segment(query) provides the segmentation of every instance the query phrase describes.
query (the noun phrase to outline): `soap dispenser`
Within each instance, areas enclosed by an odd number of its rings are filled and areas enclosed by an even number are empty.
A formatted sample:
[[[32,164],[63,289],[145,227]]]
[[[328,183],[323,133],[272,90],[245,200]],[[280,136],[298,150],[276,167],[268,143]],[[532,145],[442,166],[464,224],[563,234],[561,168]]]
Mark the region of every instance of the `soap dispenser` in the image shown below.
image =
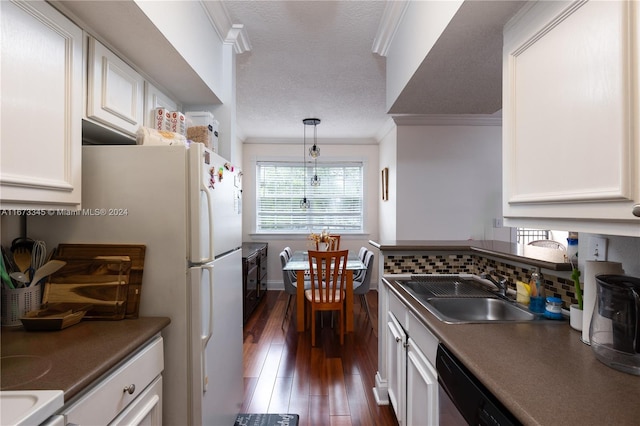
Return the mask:
[[[542,275],[539,269],[536,266],[531,274],[530,283],[530,290],[531,292],[529,309],[533,312],[538,313],[544,313],[545,309],[546,299],[546,293],[545,289]]]

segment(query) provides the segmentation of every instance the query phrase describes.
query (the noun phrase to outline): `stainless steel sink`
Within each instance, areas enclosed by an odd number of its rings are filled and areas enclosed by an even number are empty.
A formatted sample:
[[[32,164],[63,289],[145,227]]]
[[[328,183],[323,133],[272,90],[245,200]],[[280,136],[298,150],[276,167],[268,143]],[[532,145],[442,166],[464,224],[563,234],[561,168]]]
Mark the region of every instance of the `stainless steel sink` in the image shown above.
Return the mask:
[[[430,298],[426,300],[427,305],[427,309],[442,321],[450,323],[468,323],[501,322],[528,321],[534,320],[537,317],[529,311],[511,302],[502,299],[494,298]]]
[[[400,285],[405,289],[430,312],[440,320],[447,323],[457,324],[464,323],[486,323],[531,321],[540,317],[512,301],[506,300],[500,297],[494,292],[488,290],[485,283],[477,279],[468,277],[442,276],[432,275],[434,276],[412,276],[411,279],[395,280]]]

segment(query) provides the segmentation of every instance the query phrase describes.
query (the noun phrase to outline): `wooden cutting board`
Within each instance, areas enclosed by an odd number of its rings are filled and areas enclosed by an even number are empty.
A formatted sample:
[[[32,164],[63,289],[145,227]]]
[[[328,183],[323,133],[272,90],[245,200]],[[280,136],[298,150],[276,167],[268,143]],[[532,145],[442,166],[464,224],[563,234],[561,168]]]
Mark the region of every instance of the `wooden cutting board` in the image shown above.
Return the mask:
[[[84,259],[89,259],[101,256],[128,256],[131,261],[131,266],[125,317],[130,319],[138,317],[139,312],[146,247],[145,245],[129,244],[60,244],[57,249],[56,256]]]
[[[117,320],[125,318],[131,265],[131,261],[128,256],[100,256],[90,259],[81,259],[65,257],[57,257],[61,260],[66,261],[66,265],[50,276],[43,295],[43,304],[48,307],[48,304],[65,303],[73,305],[92,305],[91,309],[85,315],[84,319],[110,319]]]

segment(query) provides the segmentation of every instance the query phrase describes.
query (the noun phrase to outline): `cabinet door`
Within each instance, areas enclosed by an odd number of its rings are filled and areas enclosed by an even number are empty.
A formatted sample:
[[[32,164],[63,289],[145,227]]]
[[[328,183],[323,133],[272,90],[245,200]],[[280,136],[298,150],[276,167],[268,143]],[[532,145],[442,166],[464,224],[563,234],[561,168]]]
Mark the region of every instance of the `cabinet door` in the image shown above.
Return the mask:
[[[388,393],[390,402],[394,409],[399,425],[405,424],[405,387],[406,365],[406,353],[405,349],[406,335],[394,315],[388,311],[387,324],[387,371]]]
[[[142,76],[103,45],[96,40],[90,37],[89,42],[87,109],[87,117],[133,137],[137,130],[143,123],[143,100],[144,80]]]
[[[81,196],[81,173],[82,62],[82,30],[43,1],[0,1],[0,21],[2,30],[0,64],[2,93],[0,97],[0,114],[2,118],[0,129],[0,209],[24,208],[33,209],[60,205],[79,207]]]
[[[409,338],[407,348],[407,374],[406,378],[407,386],[406,400],[407,410],[406,424],[414,426],[429,426],[438,424],[438,390],[437,373],[418,346],[416,341]]]
[[[578,231],[640,236],[640,218],[633,215],[634,207],[640,203],[640,145],[638,141],[638,43],[637,12],[635,2],[615,1],[589,1],[585,2],[536,2],[505,31],[503,85],[504,90],[503,109],[503,207],[506,224],[548,228],[570,229]]]

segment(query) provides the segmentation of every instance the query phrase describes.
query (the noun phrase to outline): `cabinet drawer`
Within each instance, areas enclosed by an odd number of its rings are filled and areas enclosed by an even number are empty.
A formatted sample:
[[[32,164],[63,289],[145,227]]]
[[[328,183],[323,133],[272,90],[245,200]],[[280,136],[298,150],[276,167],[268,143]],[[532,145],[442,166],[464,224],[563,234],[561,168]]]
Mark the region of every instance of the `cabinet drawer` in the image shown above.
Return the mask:
[[[431,364],[431,365],[436,366],[436,361],[437,348],[439,342],[436,336],[430,332],[430,331],[413,313],[409,312],[408,318],[409,324],[409,334],[412,340],[414,340]]]
[[[406,330],[408,329],[407,318],[408,311],[407,307],[403,304],[397,296],[390,291],[388,294],[389,307],[389,311],[393,313],[402,327],[402,328]]]
[[[163,354],[163,337],[157,336],[154,340],[104,379],[99,380],[97,384],[70,406],[64,410],[68,423],[83,425],[106,424],[110,422],[147,388],[150,383],[162,372],[164,363]],[[131,394],[125,389],[130,388]]]
[[[246,259],[245,264],[246,269],[249,270],[257,266],[258,264],[258,256],[252,255]]]
[[[158,376],[151,385],[146,388],[134,402],[127,407],[109,426],[162,425],[162,376]]]

